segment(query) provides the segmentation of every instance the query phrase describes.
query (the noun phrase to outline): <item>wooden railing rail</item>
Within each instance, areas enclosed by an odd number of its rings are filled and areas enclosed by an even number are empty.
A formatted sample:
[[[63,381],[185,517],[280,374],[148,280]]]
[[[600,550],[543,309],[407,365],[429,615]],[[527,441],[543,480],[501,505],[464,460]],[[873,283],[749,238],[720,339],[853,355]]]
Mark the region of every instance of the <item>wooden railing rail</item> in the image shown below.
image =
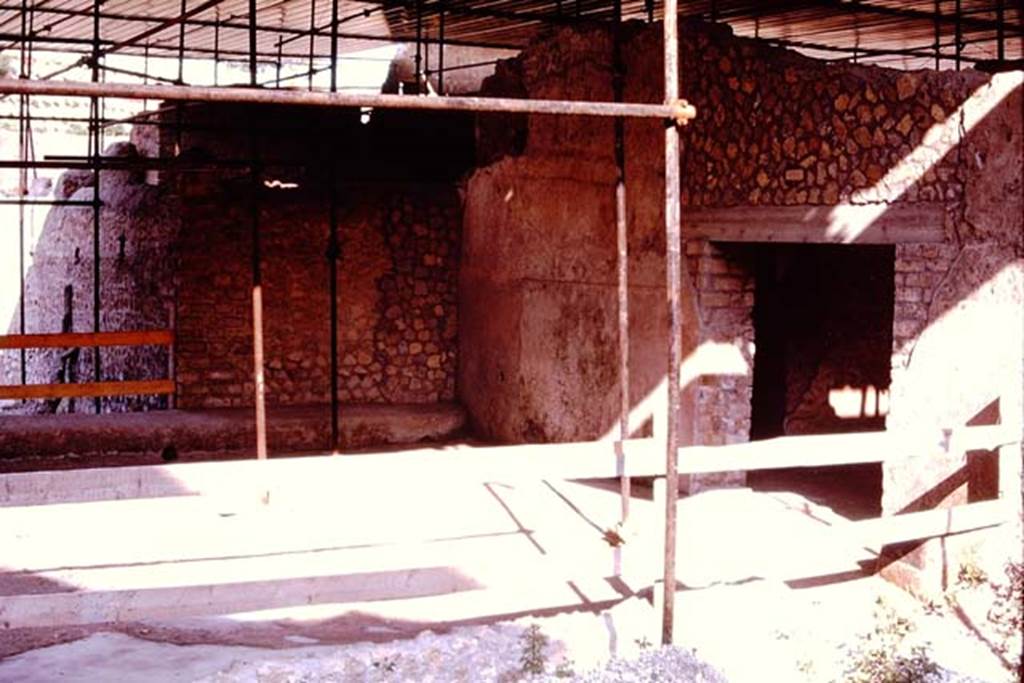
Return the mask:
[[[22,400],[68,398],[91,398],[138,395],[174,395],[176,383],[173,378],[174,333],[169,329],[117,331],[106,332],[0,335],[0,350],[21,349],[45,349],[87,347],[150,346],[166,346],[169,350],[168,377],[163,379],[14,385],[0,385],[0,400]]]

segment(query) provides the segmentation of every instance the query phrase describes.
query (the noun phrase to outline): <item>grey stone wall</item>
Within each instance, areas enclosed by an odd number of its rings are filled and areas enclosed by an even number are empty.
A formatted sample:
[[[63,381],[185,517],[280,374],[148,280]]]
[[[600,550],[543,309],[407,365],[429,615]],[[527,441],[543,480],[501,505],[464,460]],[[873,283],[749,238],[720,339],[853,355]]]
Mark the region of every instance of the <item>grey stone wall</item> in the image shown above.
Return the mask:
[[[139,173],[106,170],[100,174],[99,276],[100,324],[101,331],[166,329],[172,324],[175,264],[173,250],[179,226],[178,196],[167,189],[147,186]],[[27,333],[92,332],[93,328],[93,209],[89,206],[54,206],[47,214],[42,232],[28,253],[24,301]],[[92,349],[30,350],[26,352],[26,382],[33,384],[94,381]],[[169,370],[166,347],[109,347],[101,349],[101,380],[108,381],[165,378]],[[94,410],[92,400],[4,401],[7,413],[44,413]],[[95,180],[90,172],[69,171],[56,184],[56,198],[90,202],[95,195]],[[165,397],[133,396],[101,399],[103,411],[145,410],[166,407]],[[0,350],[0,384],[18,384],[21,380],[19,352]],[[105,150],[108,156],[135,156],[138,152],[128,143],[118,143]],[[14,320],[2,321],[8,333],[17,334],[20,328],[16,312]]]

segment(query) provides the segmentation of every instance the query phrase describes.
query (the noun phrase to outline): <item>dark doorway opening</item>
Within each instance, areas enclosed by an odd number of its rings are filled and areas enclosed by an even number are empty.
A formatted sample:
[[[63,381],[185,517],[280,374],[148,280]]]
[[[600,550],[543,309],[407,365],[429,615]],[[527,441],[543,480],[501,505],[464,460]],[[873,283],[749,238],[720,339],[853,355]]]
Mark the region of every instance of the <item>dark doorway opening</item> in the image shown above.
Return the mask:
[[[753,378],[751,440],[784,436],[884,430],[888,403],[892,341],[894,248],[890,246],[782,245],[760,245],[752,250],[756,272],[754,319],[756,349]],[[860,465],[751,472],[747,481],[756,489],[793,491],[851,518],[877,517],[881,511],[881,465]]]

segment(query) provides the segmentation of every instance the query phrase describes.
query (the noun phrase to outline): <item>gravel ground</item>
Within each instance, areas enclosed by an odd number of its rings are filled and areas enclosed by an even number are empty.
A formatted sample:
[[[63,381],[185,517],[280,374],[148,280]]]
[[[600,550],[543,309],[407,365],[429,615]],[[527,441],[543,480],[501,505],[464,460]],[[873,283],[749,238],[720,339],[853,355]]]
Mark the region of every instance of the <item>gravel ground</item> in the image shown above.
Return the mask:
[[[864,609],[845,608],[836,594],[781,593],[767,583],[726,587],[703,593],[704,603],[682,592],[676,611],[683,619],[676,629],[682,648],[654,648],[656,616],[648,601],[632,598],[601,614],[579,612],[479,626],[460,626],[444,634],[425,631],[415,637],[380,643],[329,644],[320,639],[296,636],[287,639],[298,646],[281,649],[205,644],[183,645],[134,637],[122,633],[98,632],[78,641],[35,650],[0,661],[0,681],[11,683],[63,680],[79,683],[151,683],[197,681],[208,683],[395,682],[400,681],[498,683],[525,681],[688,681],[710,683],[873,683],[884,680],[924,683],[1003,683],[1010,678],[975,667],[979,657],[969,638],[927,622],[931,617],[915,612],[913,600],[885,599],[888,610],[923,619],[910,637],[893,641],[888,635],[887,619],[872,620],[877,607],[864,601],[886,587],[874,580],[863,583],[864,594],[844,586],[840,594]],[[925,645],[929,658],[946,667],[926,676],[880,679],[849,670],[858,653],[881,649],[887,661],[897,652],[912,656],[914,645]],[[973,676],[953,673],[952,668],[970,671]]]
[[[859,615],[846,614],[847,619],[829,618],[827,627],[816,628],[797,607],[789,619],[776,611],[773,618],[782,629],[745,628],[744,622],[756,624],[758,619],[734,612],[733,638],[721,648],[712,646],[709,639],[724,640],[716,625],[692,612],[694,620],[707,627],[709,640],[703,642],[683,631],[680,638],[690,647],[655,648],[651,626],[658,621],[648,602],[631,600],[601,614],[577,613],[542,619],[524,619],[487,626],[457,628],[446,635],[424,632],[413,639],[380,644],[362,643],[316,651],[285,659],[241,659],[203,679],[204,683],[338,681],[352,682],[417,681],[458,682],[567,681],[594,682],[685,681],[708,683],[814,683],[883,681],[850,666],[867,652],[882,649],[888,662],[911,662],[914,646],[924,647],[929,659],[943,662],[940,650],[955,646],[933,629],[914,630],[903,639],[889,636],[890,615],[861,623]],[[889,680],[919,683],[1002,683],[1001,677],[971,677],[938,666],[933,673]],[[866,607],[863,614],[910,615],[914,602],[897,601]],[[826,600],[816,606],[826,609],[837,606]],[[755,589],[747,589],[745,598],[755,595]],[[742,601],[755,611],[757,603]],[[932,644],[929,635],[943,640]],[[803,619],[803,629],[793,626]]]

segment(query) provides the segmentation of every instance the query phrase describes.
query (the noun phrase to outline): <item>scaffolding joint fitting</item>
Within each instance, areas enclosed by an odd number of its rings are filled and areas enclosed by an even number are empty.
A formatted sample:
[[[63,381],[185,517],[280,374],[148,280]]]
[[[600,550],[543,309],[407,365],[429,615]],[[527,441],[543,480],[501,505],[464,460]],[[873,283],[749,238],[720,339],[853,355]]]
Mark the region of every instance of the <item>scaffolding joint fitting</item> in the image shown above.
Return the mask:
[[[677,126],[686,126],[690,120],[696,118],[697,112],[695,107],[687,101],[683,99],[678,99],[668,103],[668,105],[671,110],[671,117]]]

